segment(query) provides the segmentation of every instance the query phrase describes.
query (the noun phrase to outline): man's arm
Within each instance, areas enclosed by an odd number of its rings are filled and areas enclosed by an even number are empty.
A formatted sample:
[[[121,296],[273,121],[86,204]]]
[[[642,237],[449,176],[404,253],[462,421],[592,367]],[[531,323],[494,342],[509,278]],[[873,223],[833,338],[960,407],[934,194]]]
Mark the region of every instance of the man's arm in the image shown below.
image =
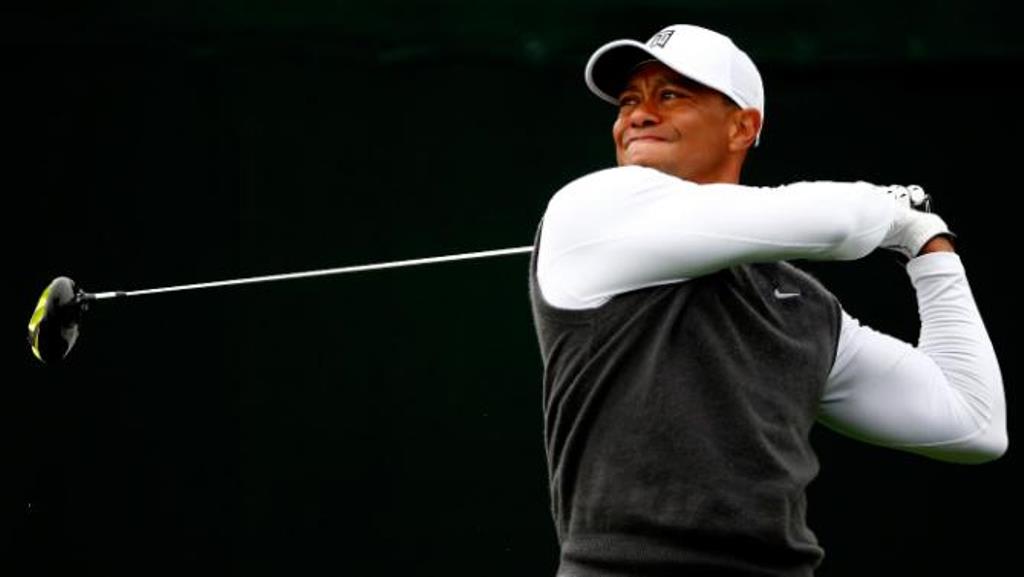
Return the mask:
[[[934,252],[955,252],[953,245],[948,238],[939,236],[932,239],[927,243],[926,243],[919,254],[922,255]]]
[[[1002,455],[1007,449],[1006,413],[1002,379],[996,356],[971,292],[962,263],[947,239],[938,237],[926,244],[919,257],[908,262],[907,271],[916,290],[921,321],[921,335],[916,347],[862,325],[844,311],[838,353],[822,399],[819,421],[836,431],[864,441],[952,462],[973,463],[990,461]]]
[[[892,228],[898,204],[878,186],[867,183],[803,182],[774,188],[721,184],[697,185],[646,167],[629,166],[599,171],[570,183],[553,197],[545,214],[538,263],[538,277],[545,300],[561,308],[582,309],[597,307],[619,293],[649,286],[683,281],[743,263],[780,261],[790,259],[851,260],[863,257],[878,247]]]

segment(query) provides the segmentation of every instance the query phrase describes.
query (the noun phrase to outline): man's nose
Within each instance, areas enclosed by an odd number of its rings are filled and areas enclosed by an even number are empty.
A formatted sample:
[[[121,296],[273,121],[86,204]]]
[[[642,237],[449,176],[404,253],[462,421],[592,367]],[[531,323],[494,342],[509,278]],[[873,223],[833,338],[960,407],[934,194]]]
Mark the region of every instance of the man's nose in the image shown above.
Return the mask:
[[[629,114],[629,122],[631,126],[636,128],[641,127],[654,125],[660,122],[660,117],[653,108],[651,103],[648,99],[644,99],[637,104]]]

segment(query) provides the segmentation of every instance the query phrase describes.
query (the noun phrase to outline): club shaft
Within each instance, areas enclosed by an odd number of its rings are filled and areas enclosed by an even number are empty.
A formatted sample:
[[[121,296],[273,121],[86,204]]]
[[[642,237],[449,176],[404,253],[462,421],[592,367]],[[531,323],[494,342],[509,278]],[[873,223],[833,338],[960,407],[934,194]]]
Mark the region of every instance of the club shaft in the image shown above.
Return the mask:
[[[519,247],[405,260],[300,272],[233,279],[210,282],[128,291],[114,291],[95,293],[88,295],[89,300],[98,300],[212,288],[326,276],[368,271],[430,264],[463,260],[478,259],[531,252],[534,246]]]

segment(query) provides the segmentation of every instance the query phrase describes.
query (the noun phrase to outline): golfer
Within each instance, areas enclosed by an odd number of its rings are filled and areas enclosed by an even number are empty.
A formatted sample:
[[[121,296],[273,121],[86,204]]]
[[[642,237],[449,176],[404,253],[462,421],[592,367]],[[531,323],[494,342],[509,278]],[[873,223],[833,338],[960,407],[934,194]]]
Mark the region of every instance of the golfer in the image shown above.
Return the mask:
[[[618,166],[579,177],[553,195],[538,229],[530,275],[533,314],[544,365],[544,418],[552,511],[561,548],[558,576],[810,576],[825,554],[806,522],[805,490],[819,469],[808,435],[816,422],[865,442],[950,462],[979,463],[999,458],[1007,449],[1004,394],[998,363],[947,225],[938,215],[922,210],[926,196],[921,188],[854,182],[800,182],[772,188],[739,185],[744,160],[766,127],[762,79],[753,61],[727,37],[702,27],[675,24],[646,41],[618,40],[597,49],[585,67],[589,90],[619,109],[611,131]],[[859,323],[824,286],[788,260],[858,260],[878,248],[901,254],[920,309],[920,338],[916,347]],[[887,293],[891,279],[864,279],[864,290]]]

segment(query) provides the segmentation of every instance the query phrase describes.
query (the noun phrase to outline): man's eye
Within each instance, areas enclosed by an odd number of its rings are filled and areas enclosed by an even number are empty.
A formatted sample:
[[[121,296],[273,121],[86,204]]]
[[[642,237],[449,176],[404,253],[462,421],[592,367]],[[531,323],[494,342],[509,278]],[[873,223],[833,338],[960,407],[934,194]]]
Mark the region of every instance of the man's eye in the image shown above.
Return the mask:
[[[638,101],[637,97],[633,95],[628,95],[626,96],[621,96],[619,99],[619,106],[621,107],[626,106],[630,106],[635,105]]]
[[[668,100],[685,97],[683,96],[685,95],[680,92],[672,90],[666,90],[661,93],[662,100]]]

